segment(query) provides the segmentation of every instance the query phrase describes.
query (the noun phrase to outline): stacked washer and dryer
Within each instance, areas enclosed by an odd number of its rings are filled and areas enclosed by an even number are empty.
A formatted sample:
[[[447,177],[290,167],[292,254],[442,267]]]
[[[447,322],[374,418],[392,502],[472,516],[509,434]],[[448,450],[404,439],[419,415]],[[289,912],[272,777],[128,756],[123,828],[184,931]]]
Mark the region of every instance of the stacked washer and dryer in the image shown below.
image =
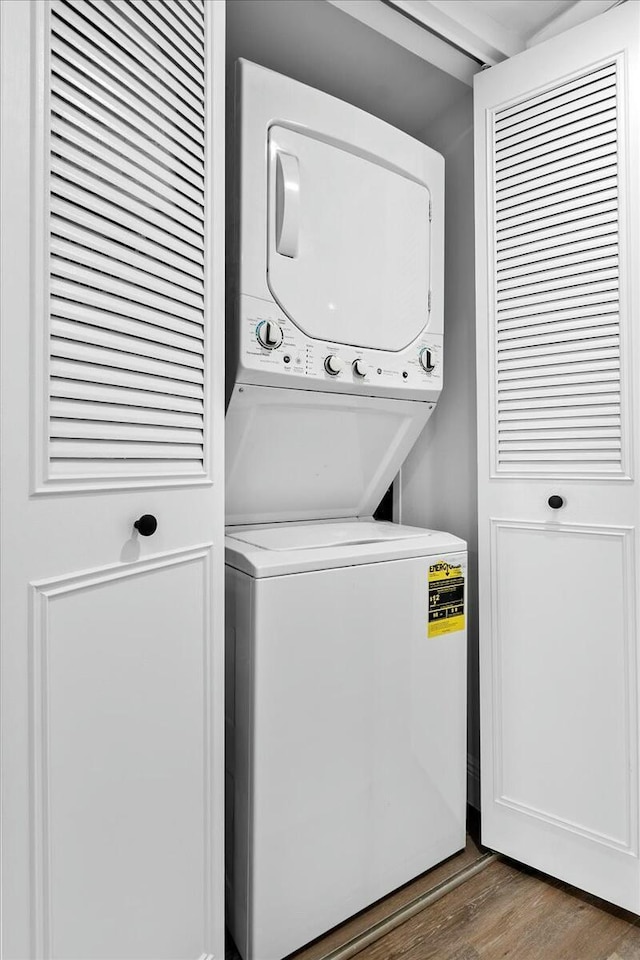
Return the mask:
[[[244,960],[278,960],[465,846],[466,715],[465,542],[449,534],[372,520],[373,513],[435,407],[443,385],[443,158],[431,149],[355,107],[246,61],[237,64],[239,234],[236,308],[228,333],[232,389],[227,412],[227,842],[229,926]]]

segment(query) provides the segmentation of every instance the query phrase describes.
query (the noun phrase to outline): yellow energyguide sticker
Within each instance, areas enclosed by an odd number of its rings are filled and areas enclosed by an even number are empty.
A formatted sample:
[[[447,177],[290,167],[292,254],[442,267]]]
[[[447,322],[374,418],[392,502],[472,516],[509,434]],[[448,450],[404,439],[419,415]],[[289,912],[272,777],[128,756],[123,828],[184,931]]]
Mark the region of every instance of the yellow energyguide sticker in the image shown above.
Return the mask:
[[[432,638],[462,630],[465,626],[464,599],[464,576],[461,564],[452,564],[442,559],[430,565],[428,575],[428,589],[429,601],[427,637]]]

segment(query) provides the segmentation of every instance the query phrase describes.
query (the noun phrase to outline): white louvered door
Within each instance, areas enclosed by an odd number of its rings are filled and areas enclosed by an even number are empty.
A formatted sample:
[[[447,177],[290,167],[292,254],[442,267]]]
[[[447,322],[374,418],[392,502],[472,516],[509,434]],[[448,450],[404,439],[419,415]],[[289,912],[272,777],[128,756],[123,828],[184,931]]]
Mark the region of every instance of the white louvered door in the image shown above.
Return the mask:
[[[189,960],[224,956],[222,598],[223,594],[224,2],[197,0],[7,0],[0,5],[1,78],[0,375],[0,554],[1,924],[0,958],[50,960]],[[145,537],[133,525],[144,514],[157,518],[157,531]]]
[[[639,4],[629,3],[478,75],[475,90],[479,497],[482,839],[490,847],[640,914],[638,763],[638,445],[639,191]]]

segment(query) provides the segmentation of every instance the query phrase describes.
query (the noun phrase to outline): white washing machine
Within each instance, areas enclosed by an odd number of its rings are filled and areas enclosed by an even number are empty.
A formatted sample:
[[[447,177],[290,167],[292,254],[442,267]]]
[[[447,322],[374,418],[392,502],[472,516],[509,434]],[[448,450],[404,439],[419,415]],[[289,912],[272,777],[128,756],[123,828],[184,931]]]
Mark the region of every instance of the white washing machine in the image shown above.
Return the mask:
[[[372,521],[372,514],[433,410],[442,389],[443,158],[429,148],[355,107],[242,60],[238,66],[237,228],[235,285],[237,309],[228,323],[230,395],[226,419],[228,798],[227,880],[230,930],[245,960],[278,960],[465,845],[466,700],[465,543],[449,534]]]
[[[241,955],[252,960],[278,960],[456,851],[465,845],[466,739],[466,633],[464,626],[465,543],[452,535],[369,520],[240,528],[227,538],[228,785],[230,806],[228,860],[230,928]]]

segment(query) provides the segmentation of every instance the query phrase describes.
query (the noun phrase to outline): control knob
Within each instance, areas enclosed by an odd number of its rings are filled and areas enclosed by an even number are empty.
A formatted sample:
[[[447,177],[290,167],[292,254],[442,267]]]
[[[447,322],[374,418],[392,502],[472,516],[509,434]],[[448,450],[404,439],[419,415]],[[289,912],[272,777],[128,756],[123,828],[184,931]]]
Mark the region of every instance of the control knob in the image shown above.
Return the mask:
[[[429,373],[433,371],[435,367],[432,356],[432,351],[428,348],[425,347],[420,350],[419,357],[419,361],[422,368]]]
[[[337,355],[328,355],[325,359],[324,364],[326,372],[332,376],[337,376],[341,371],[343,369],[344,363]]]
[[[256,329],[256,335],[259,342],[263,347],[269,350],[277,349],[283,343],[283,333],[278,323],[268,320],[264,320],[259,323]]]
[[[367,365],[364,360],[360,358],[356,358],[352,364],[352,368],[354,376],[361,378],[365,378],[367,374],[368,370]]]

